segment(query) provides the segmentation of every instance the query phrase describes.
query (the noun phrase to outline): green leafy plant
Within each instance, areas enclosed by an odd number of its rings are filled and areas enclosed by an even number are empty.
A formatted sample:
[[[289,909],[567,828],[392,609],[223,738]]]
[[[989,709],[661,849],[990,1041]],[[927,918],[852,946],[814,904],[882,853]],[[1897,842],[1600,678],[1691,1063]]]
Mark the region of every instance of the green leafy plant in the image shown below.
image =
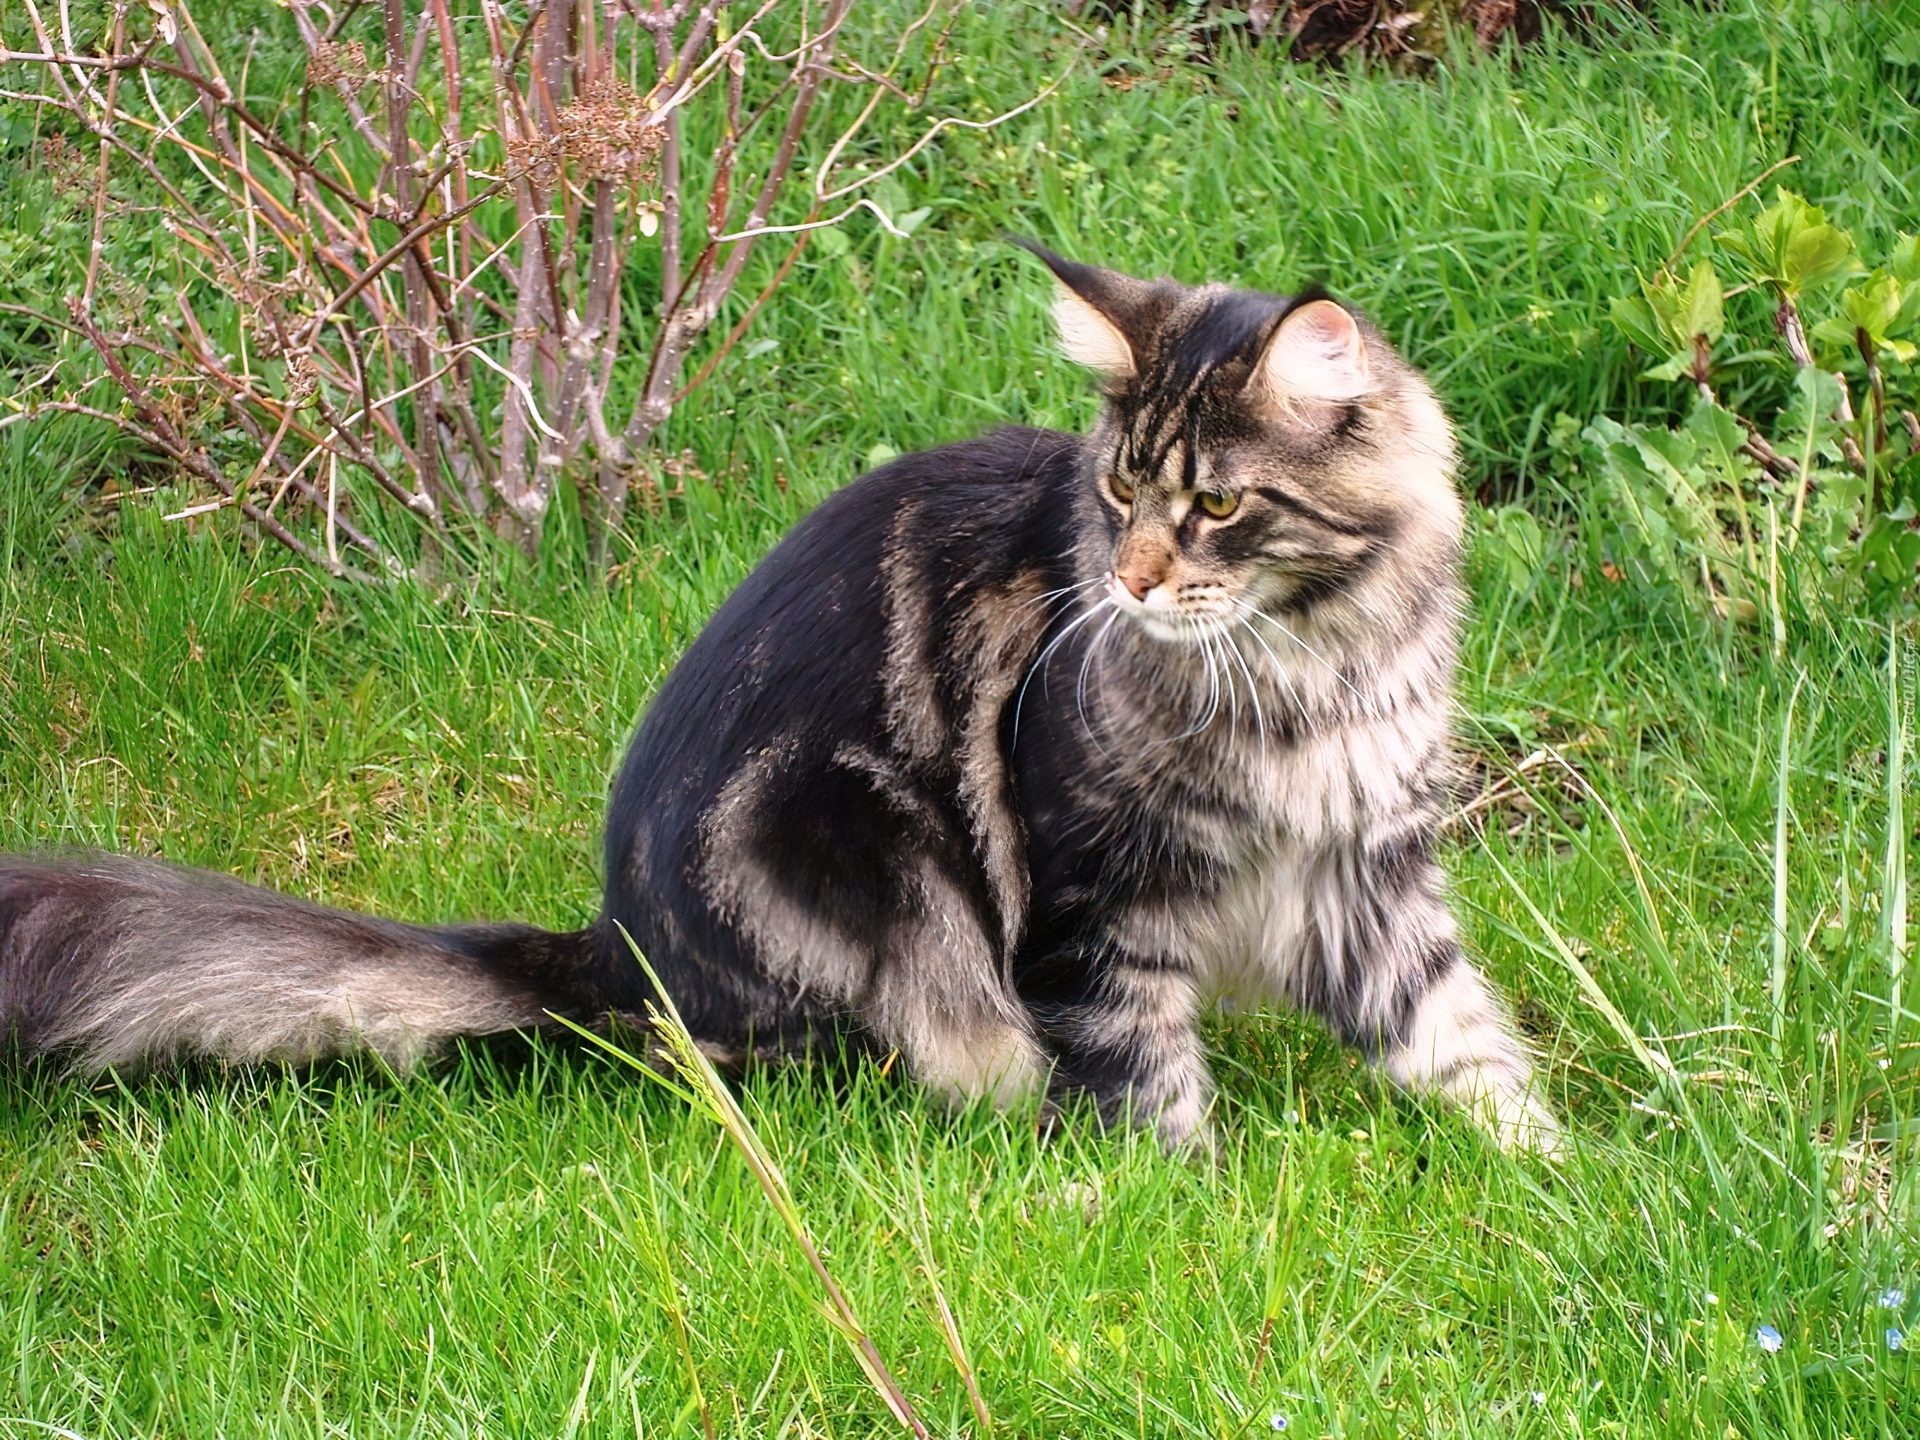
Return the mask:
[[[1920,317],[1920,240],[1902,235],[1877,266],[1869,269],[1853,236],[1798,194],[1783,188],[1751,219],[1713,235],[1716,258],[1701,258],[1683,276],[1679,260],[1699,233],[1758,189],[1758,181],[1694,225],[1666,263],[1610,308],[1613,322],[1637,347],[1659,357],[1642,378],[1688,382],[1695,392],[1689,415],[1674,426],[1627,423],[1602,415],[1583,433],[1618,506],[1627,542],[1651,568],[1698,592],[1716,614],[1740,621],[1772,616],[1776,646],[1784,645],[1783,574],[1797,575],[1841,602],[1882,604],[1911,597],[1920,560],[1920,460],[1916,330]]]

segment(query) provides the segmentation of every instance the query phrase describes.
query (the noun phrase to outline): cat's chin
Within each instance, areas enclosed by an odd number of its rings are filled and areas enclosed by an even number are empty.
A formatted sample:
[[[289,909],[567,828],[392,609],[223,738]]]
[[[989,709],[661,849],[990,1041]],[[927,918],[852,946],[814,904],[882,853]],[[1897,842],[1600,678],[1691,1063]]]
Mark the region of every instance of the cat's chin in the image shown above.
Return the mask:
[[[1174,608],[1169,604],[1138,600],[1116,580],[1109,579],[1106,601],[1141,633],[1159,642],[1193,648],[1200,647],[1205,636],[1219,633],[1235,619],[1234,613]]]
[[[1217,617],[1208,616],[1192,617],[1173,612],[1163,612],[1136,605],[1124,608],[1123,613],[1139,633],[1163,643],[1196,649],[1201,643],[1203,631],[1217,627]],[[1209,622],[1216,622],[1214,627],[1209,627]]]

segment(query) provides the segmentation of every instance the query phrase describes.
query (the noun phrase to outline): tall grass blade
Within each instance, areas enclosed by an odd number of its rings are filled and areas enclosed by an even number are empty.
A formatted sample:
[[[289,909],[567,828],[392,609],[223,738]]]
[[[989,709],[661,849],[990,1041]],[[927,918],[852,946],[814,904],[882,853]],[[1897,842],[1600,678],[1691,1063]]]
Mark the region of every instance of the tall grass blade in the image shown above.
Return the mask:
[[[1787,950],[1789,795],[1792,729],[1795,706],[1805,675],[1802,671],[1796,679],[1782,723],[1779,749],[1773,865],[1774,873],[1772,959],[1769,990],[1771,1005],[1771,1035],[1776,1062],[1782,1058],[1783,1048]]]
[[[678,1279],[674,1273],[660,1205],[657,1183],[644,1131],[641,1136],[640,1154],[647,1184],[652,1225],[636,1225],[637,1239],[633,1247],[653,1274],[660,1293],[660,1303],[689,1382],[691,1406],[697,1410],[706,1440],[716,1440],[716,1429],[700,1377]],[[605,1176],[594,1172],[611,1207],[617,1215],[625,1210]]]
[[[1652,1050],[1630,1024],[1585,965],[1513,876],[1483,841],[1483,852],[1508,887],[1529,913],[1551,950],[1571,972],[1582,991],[1644,1067],[1658,1079],[1678,1082],[1678,1072],[1666,1056]]]
[[[621,935],[660,998],[661,1009],[649,1005],[649,1018],[672,1064],[708,1114],[719,1124],[737,1149],[826,1293],[821,1314],[846,1340],[858,1365],[898,1423],[918,1440],[930,1440],[930,1435],[844,1294],[828,1270],[778,1164],[708,1058],[699,1049],[666,988],[623,926]],[[554,1016],[600,1048],[643,1074],[657,1078],[657,1072],[642,1059],[565,1017]]]
[[[1685,1078],[1666,1055],[1655,1051],[1638,1035],[1589,970],[1483,839],[1482,851],[1535,922],[1551,950],[1571,972],[1590,1001],[1598,1008],[1642,1065],[1654,1074],[1678,1105],[1699,1146],[1716,1190],[1731,1204],[1733,1196],[1729,1178],[1687,1092]]]
[[[1303,1188],[1290,1183],[1296,1146],[1291,1144],[1284,1151],[1276,1180],[1274,1204],[1266,1231],[1263,1318],[1261,1334],[1248,1378],[1249,1386],[1256,1382],[1297,1271],[1300,1254],[1302,1214],[1317,1196],[1323,1180],[1328,1149],[1323,1145],[1317,1145],[1312,1171]]]
[[[980,1429],[981,1440],[989,1440],[993,1432],[992,1418],[978,1384],[977,1376],[956,1320],[939,1281],[939,1269],[932,1250],[932,1222],[926,1205],[924,1184],[918,1184],[915,1195],[918,1223],[912,1236],[921,1261],[921,1268],[929,1286],[943,1340],[957,1372],[961,1378]]]
[[[1906,824],[1904,819],[1905,717],[1901,693],[1898,625],[1890,621],[1887,673],[1888,711],[1887,770],[1888,802],[1887,836],[1883,877],[1885,944],[1888,968],[1889,1006],[1887,1054],[1896,1052],[1904,1002],[1903,987],[1907,942]]]

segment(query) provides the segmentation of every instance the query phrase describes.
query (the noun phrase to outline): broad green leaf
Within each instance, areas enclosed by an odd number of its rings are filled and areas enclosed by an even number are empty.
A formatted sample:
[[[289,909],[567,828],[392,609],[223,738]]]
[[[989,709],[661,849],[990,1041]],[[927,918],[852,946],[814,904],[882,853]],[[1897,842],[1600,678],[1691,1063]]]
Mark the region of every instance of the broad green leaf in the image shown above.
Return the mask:
[[[1655,427],[1633,426],[1628,434],[1646,471],[1664,489],[1670,521],[1684,539],[1717,552],[1725,548],[1717,543],[1719,526],[1715,512],[1703,495],[1709,483],[1702,465],[1698,440],[1687,432]]]
[[[1852,327],[1865,331],[1876,346],[1885,343],[1900,317],[1904,298],[1904,288],[1894,276],[1885,272],[1875,272],[1862,287],[1848,287],[1841,297],[1841,312]]]
[[[1746,229],[1726,232],[1716,236],[1716,242],[1748,260],[1756,272],[1755,278],[1775,285],[1791,294],[1849,272],[1854,263],[1852,238],[1827,222],[1823,212],[1783,186],[1776,190],[1776,203],[1765,208]]]
[[[1545,537],[1538,522],[1523,506],[1509,505],[1490,512],[1492,550],[1498,559],[1512,588],[1523,589],[1532,583],[1539,571],[1545,554]]]
[[[1652,306],[1644,298],[1623,296],[1614,298],[1610,306],[1610,317],[1615,326],[1636,346],[1651,353],[1658,354],[1667,351],[1669,346]]]
[[[1631,531],[1654,557],[1671,568],[1671,536],[1662,513],[1664,507],[1659,498],[1661,487],[1642,461],[1625,428],[1610,417],[1600,416],[1583,432],[1583,438],[1600,454],[1603,470],[1620,508],[1631,523]]]
[[[1874,518],[1861,539],[1862,556],[1877,574],[1878,578],[1889,585],[1905,586],[1913,584],[1916,565],[1920,563],[1920,535],[1906,529],[1906,525],[1892,516],[1883,514]]]
[[[1687,329],[1685,319],[1685,299],[1677,282],[1664,275],[1653,281],[1643,281],[1642,288],[1646,303],[1663,338],[1655,351],[1672,351],[1676,349],[1690,353],[1692,332]]]
[[[1856,353],[1854,327],[1842,317],[1834,316],[1822,320],[1810,327],[1807,332],[1810,338],[1831,350],[1842,352],[1842,356],[1852,356]],[[1844,359],[1837,359],[1831,363],[1844,363]]]
[[[1685,430],[1697,439],[1702,453],[1709,454],[1727,475],[1743,478],[1753,472],[1754,464],[1742,449],[1747,441],[1747,429],[1736,416],[1722,406],[1702,398],[1697,401],[1686,423]]]
[[[1821,224],[1807,227],[1795,233],[1786,246],[1778,274],[1784,288],[1793,293],[1848,273],[1853,265],[1853,242],[1846,233],[1830,225]]]
[[[1789,427],[1781,433],[1777,448],[1797,462],[1809,459],[1818,462],[1838,427],[1833,417],[1840,403],[1840,387],[1833,375],[1815,366],[1801,368],[1795,375],[1795,395],[1781,417]]]
[[[1904,333],[1920,321],[1920,280],[1901,280],[1902,299],[1899,311],[1889,328],[1890,335]],[[1900,279],[1896,271],[1895,278]]]
[[[1677,380],[1690,374],[1693,366],[1693,357],[1690,351],[1675,353],[1662,363],[1643,372],[1641,378],[1651,380],[1669,382]]]
[[[1920,67],[1920,28],[1908,28],[1901,32],[1885,46],[1881,55],[1888,64],[1903,68]]]
[[[1661,427],[1636,425],[1628,427],[1628,437],[1643,456],[1657,457],[1657,462],[1682,471],[1696,462],[1699,451],[1697,438],[1690,433]]]
[[[1905,285],[1920,280],[1920,235],[1902,234],[1889,254],[1888,270]]]
[[[1759,269],[1762,278],[1778,279],[1787,245],[1800,230],[1825,221],[1822,213],[1792,192],[1779,186],[1774,204],[1764,208],[1747,229],[1727,232],[1715,237],[1719,243],[1750,260]]]
[[[1682,313],[1686,340],[1703,335],[1709,343],[1717,341],[1724,331],[1723,300],[1722,286],[1712,264],[1703,260],[1694,267],[1684,295]]]

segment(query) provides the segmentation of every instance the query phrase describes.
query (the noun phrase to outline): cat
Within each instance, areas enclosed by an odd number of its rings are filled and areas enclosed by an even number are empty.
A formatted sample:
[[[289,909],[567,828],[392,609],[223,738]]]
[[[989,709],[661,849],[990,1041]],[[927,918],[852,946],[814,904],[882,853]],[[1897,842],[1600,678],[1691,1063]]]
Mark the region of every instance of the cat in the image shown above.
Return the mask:
[[[1150,1127],[1170,1149],[1207,1143],[1211,1085],[1196,1022],[1210,999],[1282,1000],[1316,1015],[1403,1085],[1449,1097],[1476,1113],[1505,1144],[1554,1149],[1560,1133],[1501,1000],[1463,952],[1434,850],[1447,799],[1463,522],[1450,427],[1431,389],[1370,324],[1333,299],[1134,279],[1028,246],[1053,271],[1061,346],[1100,377],[1106,403],[1089,435],[1016,428],[892,461],[829,497],[759,564],[699,634],[652,701],[611,790],[602,916],[570,934],[514,925],[414,926],[350,915],[160,862],[105,856],[0,858],[0,1019],[28,1053],[66,1051],[91,1068],[177,1057],[301,1061],[359,1044],[404,1067],[446,1037],[643,1011],[650,989],[624,938],[634,937],[705,1052],[734,1065],[834,1045],[897,1053],[918,1082],[955,1101],[1090,1094],[1105,1121]]]

